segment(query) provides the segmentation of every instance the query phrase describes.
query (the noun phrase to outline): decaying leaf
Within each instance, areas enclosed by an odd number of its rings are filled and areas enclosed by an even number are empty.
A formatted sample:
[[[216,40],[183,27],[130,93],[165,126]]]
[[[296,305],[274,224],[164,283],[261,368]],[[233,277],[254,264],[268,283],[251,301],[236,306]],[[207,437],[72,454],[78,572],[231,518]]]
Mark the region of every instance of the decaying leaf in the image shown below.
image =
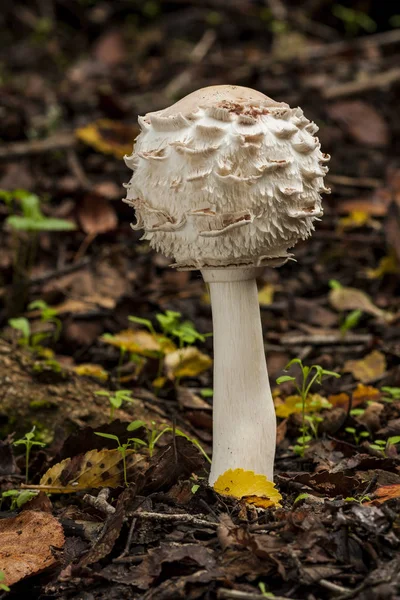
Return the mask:
[[[390,131],[388,125],[381,112],[378,112],[372,105],[367,103],[362,100],[346,100],[336,102],[329,106],[327,110],[330,117],[339,122],[349,135],[362,144],[374,147],[384,147],[389,143],[390,137]]]
[[[124,484],[122,454],[116,449],[114,450],[92,450],[84,454],[78,455],[72,458],[68,458],[50,468],[41,478],[39,487],[52,493],[72,493],[91,488],[109,487],[114,488]],[[134,481],[138,474],[142,472],[147,463],[145,458],[132,450],[126,450],[126,457],[127,479]]]
[[[166,356],[164,364],[167,375],[170,379],[179,379],[183,377],[195,377],[209,368],[212,364],[212,359],[207,355],[194,346],[189,346],[170,353]]]
[[[56,564],[58,560],[53,556],[52,548],[62,549],[65,540],[62,526],[57,519],[47,512],[41,512],[29,510],[25,510],[17,516],[0,520],[0,563],[1,569],[5,574],[4,584],[11,585],[28,576],[36,574]]]
[[[117,214],[111,203],[106,199],[94,194],[89,194],[83,198],[82,202],[78,206],[78,217],[81,227],[85,233],[93,235],[115,230],[118,224]]]
[[[161,354],[166,354],[174,352],[176,348],[175,344],[170,340],[161,334],[156,334],[143,330],[126,329],[114,335],[105,334],[100,338],[103,342],[114,346],[124,351],[135,354],[148,357],[156,357]]]
[[[374,494],[374,499],[372,503],[377,503],[381,504],[389,500],[400,497],[400,484],[390,485],[382,486],[377,489]],[[369,501],[368,504],[372,504]]]
[[[264,306],[268,306],[272,304],[274,297],[275,292],[281,287],[270,283],[266,283],[259,291],[258,294],[258,298],[260,305]]]
[[[77,138],[101,153],[110,154],[119,159],[123,159],[124,155],[131,154],[134,140],[139,132],[138,127],[106,119],[100,119],[96,121],[76,130],[75,134]]]
[[[375,350],[360,360],[350,360],[346,361],[343,370],[352,374],[355,378],[363,383],[367,383],[375,380],[381,377],[386,372],[386,359],[383,353],[377,350]]]
[[[329,301],[334,308],[339,311],[356,310],[360,310],[365,313],[370,314],[378,318],[389,322],[393,319],[393,315],[375,306],[367,294],[362,291],[355,288],[347,287],[338,287],[329,291]]]
[[[292,481],[304,484],[324,496],[333,497],[340,495],[345,497],[349,496],[357,490],[360,484],[357,478],[344,475],[344,473],[335,473],[327,471],[321,471],[316,473],[306,473],[295,476]]]
[[[107,381],[108,377],[108,373],[100,365],[87,363],[88,364],[81,364],[74,367],[74,370],[78,375],[83,376],[92,377],[100,380],[101,381]]]
[[[388,274],[399,275],[400,269],[399,262],[395,253],[396,252],[391,252],[390,254],[381,258],[378,265],[375,269],[367,269],[366,274],[369,279],[381,279],[384,275]]]
[[[292,395],[287,397],[284,401],[281,401],[279,397],[274,399],[275,405],[276,415],[282,418],[286,418],[292,414],[302,412],[302,400],[300,395]],[[309,394],[305,403],[305,412],[308,413],[318,412],[325,409],[330,409],[332,406],[327,399],[319,394]]]
[[[213,487],[216,491],[222,495],[232,496],[236,498],[242,499],[256,506],[264,508],[275,506],[280,506],[281,496],[273,482],[271,482],[263,475],[256,474],[252,471],[248,471],[241,469],[229,469],[216,480]]]
[[[373,400],[376,401],[380,399],[382,394],[378,389],[372,386],[367,386],[360,383],[357,386],[356,390],[353,391],[352,396],[352,401],[353,407],[364,402]]]
[[[365,211],[359,210],[355,210],[350,212],[347,216],[339,218],[338,227],[337,229],[339,233],[346,230],[351,229],[355,229],[363,227],[370,227],[374,229],[381,229],[381,223],[375,219],[374,219]]]

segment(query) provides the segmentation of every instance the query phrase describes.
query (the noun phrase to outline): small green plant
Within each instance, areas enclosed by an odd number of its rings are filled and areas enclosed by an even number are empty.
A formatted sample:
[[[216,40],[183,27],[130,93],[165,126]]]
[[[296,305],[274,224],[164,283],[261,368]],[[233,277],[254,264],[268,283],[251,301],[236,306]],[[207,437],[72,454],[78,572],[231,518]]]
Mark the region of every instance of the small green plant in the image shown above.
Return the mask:
[[[258,586],[261,593],[261,596],[265,598],[274,598],[275,596],[273,593],[268,591],[267,588],[266,584],[263,582],[259,582]]]
[[[324,377],[331,377],[340,378],[340,374],[330,371],[324,369],[319,365],[304,366],[302,362],[299,358],[295,358],[288,363],[284,370],[287,371],[293,365],[299,365],[301,372],[301,383],[298,385],[296,377],[288,375],[283,375],[276,380],[277,384],[279,385],[285,382],[290,381],[294,383],[296,391],[301,398],[302,408],[302,425],[301,429],[302,433],[301,440],[294,448],[294,451],[303,457],[305,452],[312,437],[307,434],[309,429],[305,414],[307,398],[313,385],[316,384],[321,384]]]
[[[157,426],[156,421],[151,421],[151,426],[149,427],[143,420],[135,420],[128,425],[127,430],[131,432],[143,427],[146,429],[147,439],[147,445],[150,457],[153,456],[156,444],[161,438],[161,437],[167,433],[172,433],[176,436],[183,437],[193,444],[201,453],[209,463],[211,463],[211,459],[204,450],[199,442],[194,438],[189,437],[183,432],[180,429],[169,426]]]
[[[2,571],[0,571],[0,590],[2,591],[9,592],[10,590],[10,588],[4,583],[5,577],[5,573]]]
[[[370,502],[371,500],[371,498],[367,495],[362,495],[358,497],[347,497],[344,499],[346,503],[347,502],[356,502],[356,503],[361,505],[365,502]]]
[[[293,507],[294,506],[299,502],[308,498],[309,496],[310,498],[310,494],[309,494],[305,492],[304,493],[300,493],[295,499],[293,503]]]
[[[31,330],[29,321],[24,317],[19,317],[17,318],[12,318],[8,320],[8,325],[17,331],[21,333],[18,343],[23,346],[29,346],[30,344]]]
[[[42,322],[46,323],[50,323],[55,326],[54,341],[58,340],[60,336],[62,328],[62,323],[58,316],[58,310],[49,306],[44,300],[39,299],[30,303],[28,307],[29,310],[40,310],[40,318]]]
[[[377,26],[376,22],[366,13],[340,4],[334,4],[332,7],[332,14],[344,23],[346,34],[352,37],[356,36],[360,30],[362,30],[368,33],[372,33],[376,30]]]
[[[388,453],[389,450],[391,446],[395,446],[400,443],[400,436],[393,436],[385,440],[381,440],[379,439],[374,441],[370,446],[373,449],[379,451],[383,454],[384,457],[387,457]]]
[[[386,402],[391,403],[395,400],[400,400],[400,387],[391,387],[385,386],[381,388],[381,391],[384,392],[384,396],[381,398]]]
[[[95,391],[95,395],[107,397],[109,399],[110,407],[110,411],[109,420],[112,421],[114,417],[115,410],[121,408],[123,402],[133,403],[136,401],[131,397],[133,393],[129,390],[118,390],[114,392],[105,390]]]
[[[22,190],[13,193],[13,197],[18,200],[22,211],[22,215],[10,215],[6,220],[6,224],[12,229],[16,231],[34,232],[51,231],[69,231],[77,229],[75,224],[69,221],[63,219],[51,218],[45,216],[40,207],[40,200],[38,196],[29,192]]]
[[[363,314],[361,310],[353,310],[344,317],[340,326],[340,331],[343,337],[349,331],[355,328],[358,324]]]
[[[36,446],[43,447],[47,444],[43,443],[34,439],[35,435],[35,431],[36,427],[34,425],[30,432],[26,433],[24,437],[12,443],[14,446],[23,445],[25,446],[25,483],[27,484],[29,479],[28,474],[29,476],[29,460],[32,447]]]
[[[357,431],[354,427],[348,427],[344,430],[352,436],[356,445],[359,445],[362,439],[364,439],[368,438],[370,434],[366,431],[361,431],[359,434]]]
[[[194,344],[198,341],[204,342],[206,338],[213,334],[200,334],[195,328],[192,322],[187,320],[183,321],[181,313],[173,311],[167,310],[164,314],[160,313],[155,315],[157,320],[165,337],[170,339],[174,337],[178,339],[180,348],[184,347],[185,345],[189,346]],[[158,335],[154,327],[150,320],[132,316],[128,316],[129,320],[132,322],[143,325],[148,328],[153,335]]]
[[[127,479],[127,467],[126,462],[127,450],[131,448],[132,444],[146,445],[146,443],[141,440],[137,438],[129,438],[127,442],[122,445],[118,437],[118,436],[112,434],[97,432],[94,433],[100,437],[101,437],[113,440],[117,443],[117,449],[120,453],[122,458],[123,464],[124,483],[126,487],[129,485]]]
[[[27,490],[21,490],[12,489],[6,491],[1,494],[0,501],[0,508],[5,498],[11,498],[10,511],[13,511],[17,509],[22,507],[25,503],[29,501],[39,493],[37,491]]]
[[[200,395],[204,398],[208,398],[213,397],[214,392],[213,389],[209,388],[204,388],[200,391]]]

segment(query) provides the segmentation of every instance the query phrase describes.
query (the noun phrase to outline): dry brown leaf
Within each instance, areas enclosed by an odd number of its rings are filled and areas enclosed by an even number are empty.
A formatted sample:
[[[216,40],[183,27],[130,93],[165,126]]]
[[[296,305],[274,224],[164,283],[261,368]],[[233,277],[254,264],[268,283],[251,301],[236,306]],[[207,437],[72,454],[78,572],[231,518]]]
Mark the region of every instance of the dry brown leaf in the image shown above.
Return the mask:
[[[327,110],[330,117],[339,122],[351,137],[361,144],[377,147],[384,147],[389,143],[390,135],[388,125],[382,115],[372,106],[361,100],[350,100],[337,102],[329,106]]]
[[[377,350],[375,350],[360,360],[347,360],[344,366],[343,371],[351,373],[355,379],[364,383],[368,383],[381,377],[386,372],[386,359],[383,353]]]
[[[0,563],[1,569],[5,574],[4,584],[11,585],[28,576],[36,574],[56,564],[57,560],[52,553],[52,548],[62,549],[65,540],[62,527],[58,520],[47,512],[42,512],[27,510],[22,512],[18,516],[0,520]]]
[[[330,289],[329,296],[330,303],[337,311],[358,310],[370,314],[388,322],[392,320],[393,315],[375,306],[367,294],[362,291],[355,288],[345,287]]]
[[[100,338],[103,342],[114,346],[128,352],[148,357],[154,357],[160,354],[166,354],[176,351],[176,346],[172,341],[160,334],[154,334],[144,330],[140,330],[126,329],[114,335],[105,334]]]
[[[167,375],[172,380],[177,378],[188,377],[195,377],[209,368],[212,364],[212,359],[206,354],[201,352],[198,348],[192,346],[180,349],[168,354],[165,358],[164,364]]]
[[[389,500],[400,497],[400,484],[395,484],[391,485],[382,486],[377,489],[374,494],[374,499],[372,502],[368,502],[365,504],[373,504],[377,503],[381,504]]]
[[[118,220],[116,212],[114,208],[110,202],[104,198],[95,194],[87,194],[78,207],[78,220],[84,232],[91,235],[104,233],[110,231],[115,230],[118,224]]]
[[[50,468],[41,479],[39,488],[51,491],[51,493],[72,493],[91,488],[109,487],[113,488],[123,485],[123,463],[121,453],[117,449],[113,450],[91,450],[85,454],[66,459]],[[146,465],[146,459],[132,450],[126,450],[126,458],[127,478],[132,480]]]

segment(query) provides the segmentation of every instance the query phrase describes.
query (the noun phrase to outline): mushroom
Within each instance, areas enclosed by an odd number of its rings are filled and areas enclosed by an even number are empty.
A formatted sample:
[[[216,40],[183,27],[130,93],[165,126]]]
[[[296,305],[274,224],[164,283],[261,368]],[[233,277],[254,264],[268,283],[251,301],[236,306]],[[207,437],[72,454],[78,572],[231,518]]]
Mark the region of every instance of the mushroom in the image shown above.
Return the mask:
[[[323,184],[329,156],[322,154],[316,133],[318,127],[307,119],[300,108],[290,108],[286,103],[277,102],[257,91],[239,86],[219,85],[196,90],[170,107],[139,118],[141,132],[136,141],[133,154],[124,160],[134,173],[127,187],[126,202],[135,208],[137,220],[132,229],[144,229],[143,239],[149,240],[151,247],[174,259],[174,267],[185,270],[199,269],[210,289],[214,334],[213,461],[209,480],[211,485],[228,469],[241,468],[265,475],[272,481],[276,439],[276,419],[267,371],[256,281],[264,266],[280,266],[289,259],[288,249],[311,234],[314,222],[322,213],[320,192],[330,192]]]

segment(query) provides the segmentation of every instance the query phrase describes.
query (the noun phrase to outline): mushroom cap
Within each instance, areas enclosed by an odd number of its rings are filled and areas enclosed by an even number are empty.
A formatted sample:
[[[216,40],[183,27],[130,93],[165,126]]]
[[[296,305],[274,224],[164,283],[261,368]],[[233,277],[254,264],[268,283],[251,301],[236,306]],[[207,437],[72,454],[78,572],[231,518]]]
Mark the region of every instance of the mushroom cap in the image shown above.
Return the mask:
[[[136,141],[132,155],[125,157],[126,164],[135,171],[127,187],[127,202],[135,208],[137,221],[133,229],[145,229],[143,239],[148,239],[152,247],[175,260],[174,266],[183,269],[227,268],[283,264],[289,258],[288,249],[309,236],[314,228],[313,223],[322,213],[320,192],[330,192],[322,183],[328,169],[324,164],[330,157],[321,153],[319,140],[315,135],[318,127],[307,119],[300,108],[291,109],[286,103],[277,102],[257,91],[240,86],[220,85],[197,90],[166,109],[150,113],[139,119],[141,131]]]

